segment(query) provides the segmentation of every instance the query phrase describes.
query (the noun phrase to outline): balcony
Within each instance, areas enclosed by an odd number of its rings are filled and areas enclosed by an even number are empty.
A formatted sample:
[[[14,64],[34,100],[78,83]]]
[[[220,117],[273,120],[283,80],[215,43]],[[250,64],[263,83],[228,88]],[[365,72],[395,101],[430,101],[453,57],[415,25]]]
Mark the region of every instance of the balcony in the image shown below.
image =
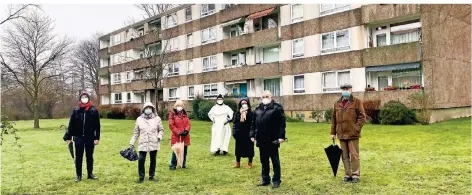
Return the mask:
[[[130,50],[135,48],[139,48],[145,46],[145,45],[154,43],[162,39],[162,35],[160,31],[158,30],[152,30],[154,31],[149,31],[149,33],[143,36],[141,36],[130,38],[130,41],[125,42],[118,45],[113,46],[109,48],[109,53],[112,54],[118,53],[124,51]]]
[[[147,89],[151,89],[155,88],[153,87],[151,82],[147,82],[144,80],[133,80],[133,82],[129,83],[125,83],[121,84],[111,85],[111,91],[114,93],[126,92],[133,91],[142,91]],[[100,85],[99,88],[99,94],[108,94],[108,85]]]
[[[262,30],[257,32],[256,32],[235,37],[227,39],[225,39],[219,42],[220,46],[219,48],[223,50],[223,52],[227,52],[244,48],[253,47],[264,46],[270,44],[275,44],[280,43],[280,40],[278,34],[278,30],[277,28],[273,28],[271,29]]]
[[[422,46],[416,42],[408,43],[394,45],[375,48],[371,48],[362,50],[362,54],[363,58],[362,58],[364,66],[373,66],[394,64],[398,64],[412,62],[417,62],[421,60],[419,52]]]
[[[421,5],[417,4],[371,4],[362,6],[362,24],[369,24],[384,23],[390,20],[400,19],[417,18],[421,14],[420,9]]]

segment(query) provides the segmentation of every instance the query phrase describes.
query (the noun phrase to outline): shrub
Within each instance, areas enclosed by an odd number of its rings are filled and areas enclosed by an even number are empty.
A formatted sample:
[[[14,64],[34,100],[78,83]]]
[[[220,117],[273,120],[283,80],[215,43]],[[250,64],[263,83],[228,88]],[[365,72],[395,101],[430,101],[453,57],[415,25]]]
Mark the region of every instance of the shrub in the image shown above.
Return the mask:
[[[121,108],[117,107],[111,107],[110,111],[111,112],[107,113],[107,118],[112,119],[125,119],[125,114],[123,113]]]
[[[322,111],[312,111],[311,114],[310,118],[314,119],[318,124],[319,122],[322,117]]]
[[[200,95],[196,95],[198,96],[196,97],[195,98],[192,102],[192,110],[194,114],[195,118],[195,119],[199,120],[203,120],[199,117],[199,106],[200,102],[205,101]]]
[[[198,106],[199,107],[198,114],[198,118],[199,120],[210,121],[208,114],[211,109],[214,105],[214,103],[210,101],[201,101]]]
[[[305,121],[301,118],[294,117],[286,116],[286,122],[303,122]]]
[[[192,120],[192,119],[196,119],[195,118],[194,112],[187,112],[188,114],[188,118]]]
[[[161,119],[165,121],[168,120],[169,112],[169,111],[166,107],[165,109],[161,109],[158,111],[158,115]]]
[[[412,105],[415,105],[419,107],[418,111],[417,109],[418,114],[417,119],[421,124],[425,125],[429,125],[431,119],[432,113],[431,109],[433,100],[430,96],[423,91],[424,92],[419,92],[412,94],[408,97]]]
[[[112,112],[111,111],[112,106],[110,105],[99,105],[97,108],[99,112],[100,116],[100,118],[106,118],[108,117],[108,113]]]
[[[416,116],[414,112],[399,101],[389,101],[388,103],[383,106],[380,112],[380,117],[382,125],[383,124],[397,125],[414,124],[416,120]]]
[[[380,124],[379,116],[380,112],[380,108],[381,100],[367,100],[363,102],[363,106],[368,120],[370,120],[372,124]]]
[[[125,115],[125,117],[126,119],[135,120],[141,115],[141,109],[134,106],[128,106],[130,105],[126,106],[122,109],[122,110]]]
[[[238,107],[238,103],[235,102],[235,99],[229,98],[231,99],[226,99],[224,100],[224,104],[228,106],[235,112],[237,111]]]
[[[324,114],[324,117],[327,123],[328,121],[328,124],[331,120],[333,112],[333,109],[331,108],[327,110],[326,110]]]

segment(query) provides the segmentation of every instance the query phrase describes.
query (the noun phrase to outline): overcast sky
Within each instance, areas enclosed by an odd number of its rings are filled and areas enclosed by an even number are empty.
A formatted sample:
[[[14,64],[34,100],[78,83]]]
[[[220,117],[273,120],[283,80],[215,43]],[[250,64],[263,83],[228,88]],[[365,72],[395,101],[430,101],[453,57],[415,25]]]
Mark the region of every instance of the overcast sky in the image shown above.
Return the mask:
[[[104,34],[111,32],[125,26],[125,22],[133,18],[137,21],[143,19],[141,11],[130,4],[122,4],[96,5],[98,4],[89,5],[79,4],[81,5],[61,4],[43,4],[41,9],[55,21],[55,33],[62,35],[66,35],[77,40],[88,38],[95,32],[101,32]],[[0,21],[7,17],[7,6],[4,4],[0,4]]]

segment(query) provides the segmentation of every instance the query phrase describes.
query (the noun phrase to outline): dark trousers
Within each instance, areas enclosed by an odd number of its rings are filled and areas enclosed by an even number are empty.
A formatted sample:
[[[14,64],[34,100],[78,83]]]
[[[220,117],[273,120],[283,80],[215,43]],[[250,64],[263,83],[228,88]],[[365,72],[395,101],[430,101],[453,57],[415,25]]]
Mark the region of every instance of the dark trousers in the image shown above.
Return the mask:
[[[236,156],[236,162],[240,163],[242,157],[238,156]],[[252,163],[253,159],[253,157],[248,157],[248,162],[251,163]]]
[[[145,175],[145,161],[147,152],[141,151],[139,151],[138,170],[139,177],[140,179],[144,179]],[[153,151],[150,151],[150,162],[149,173],[149,177],[154,177],[155,175],[156,162],[157,150]]]
[[[86,158],[87,170],[88,174],[92,174],[93,172],[93,156],[95,144],[94,145],[94,140],[91,138],[78,137],[74,137],[75,151],[76,158],[75,161],[76,171],[76,175],[81,177],[82,175],[82,165],[84,152],[84,150],[86,154]]]
[[[273,167],[274,174],[271,181],[275,183],[280,182],[281,176],[281,172],[280,161],[278,151],[278,145],[276,145],[269,143],[271,144],[261,144],[259,147],[260,156],[260,160],[262,167],[262,182],[265,183],[270,183],[270,177],[269,173],[270,171],[270,166],[269,159],[271,159]]]
[[[170,167],[176,167],[177,165],[177,158],[175,153],[173,152],[172,151],[172,156],[171,160]],[[182,165],[184,169],[186,166],[187,150],[187,146],[185,146],[184,149],[184,156],[183,165]]]

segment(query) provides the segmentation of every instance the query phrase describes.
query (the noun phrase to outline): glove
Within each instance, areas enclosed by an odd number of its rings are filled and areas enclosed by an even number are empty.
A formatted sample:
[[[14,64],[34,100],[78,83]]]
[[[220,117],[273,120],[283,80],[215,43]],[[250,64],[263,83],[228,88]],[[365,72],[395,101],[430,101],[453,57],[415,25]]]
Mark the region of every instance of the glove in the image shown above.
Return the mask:
[[[187,136],[189,132],[188,130],[183,130],[185,131],[179,134],[181,136]]]

